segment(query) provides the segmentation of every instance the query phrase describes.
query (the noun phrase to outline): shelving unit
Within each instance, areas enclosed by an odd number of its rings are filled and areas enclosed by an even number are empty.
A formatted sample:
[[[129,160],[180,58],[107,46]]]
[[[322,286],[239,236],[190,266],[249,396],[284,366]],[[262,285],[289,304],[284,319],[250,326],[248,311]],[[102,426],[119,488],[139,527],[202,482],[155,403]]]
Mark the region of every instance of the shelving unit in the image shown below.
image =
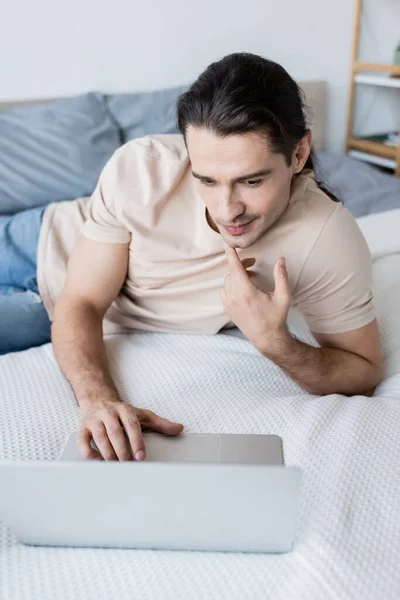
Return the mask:
[[[355,75],[355,83],[357,83],[376,86],[380,86],[394,88],[400,88],[400,78],[390,78],[386,76],[372,75],[359,73]]]
[[[354,35],[353,44],[351,77],[346,140],[346,153],[356,158],[382,166],[393,169],[396,176],[400,178],[400,143],[395,146],[389,146],[382,142],[372,141],[363,137],[357,137],[353,135],[356,84],[361,84],[400,89],[400,65],[392,65],[360,62],[358,58],[363,4],[363,0],[356,0]]]

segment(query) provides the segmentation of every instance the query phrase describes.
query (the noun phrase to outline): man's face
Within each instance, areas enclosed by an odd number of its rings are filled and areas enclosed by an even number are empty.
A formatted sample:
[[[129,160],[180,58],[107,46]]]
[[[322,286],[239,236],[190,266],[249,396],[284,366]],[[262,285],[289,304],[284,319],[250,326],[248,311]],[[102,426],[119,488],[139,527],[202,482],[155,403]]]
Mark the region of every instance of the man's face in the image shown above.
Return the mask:
[[[288,167],[283,155],[272,153],[265,138],[254,132],[220,138],[209,130],[195,128],[189,125],[186,136],[186,141],[193,174],[200,194],[207,208],[207,218],[210,225],[214,230],[219,232],[228,246],[239,248],[247,248],[253,245],[272,225],[284,212],[288,203],[293,172],[292,166]],[[250,222],[244,229],[225,229],[230,226],[235,228]]]

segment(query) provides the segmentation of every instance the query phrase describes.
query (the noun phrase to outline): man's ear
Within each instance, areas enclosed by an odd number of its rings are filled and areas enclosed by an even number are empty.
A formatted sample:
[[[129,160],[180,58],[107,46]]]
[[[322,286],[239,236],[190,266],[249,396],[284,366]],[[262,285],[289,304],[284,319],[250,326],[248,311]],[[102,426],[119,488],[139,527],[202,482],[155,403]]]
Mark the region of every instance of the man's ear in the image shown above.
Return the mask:
[[[296,174],[301,172],[310,154],[312,145],[312,133],[310,129],[298,144],[295,149],[292,160],[292,165],[293,173]]]

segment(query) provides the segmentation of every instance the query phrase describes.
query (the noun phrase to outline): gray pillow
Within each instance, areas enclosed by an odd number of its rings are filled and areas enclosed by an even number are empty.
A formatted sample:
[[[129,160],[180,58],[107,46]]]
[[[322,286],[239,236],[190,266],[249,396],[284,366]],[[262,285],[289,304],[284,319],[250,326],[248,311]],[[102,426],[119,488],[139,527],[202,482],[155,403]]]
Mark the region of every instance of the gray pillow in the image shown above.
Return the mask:
[[[25,209],[92,194],[101,171],[108,159],[120,144],[119,133],[106,109],[104,95],[97,93],[90,93],[80,96],[48,103],[21,107],[0,111],[0,214],[11,214]]]
[[[368,214],[381,212],[400,207],[400,179],[377,168],[369,164],[343,154],[329,152],[317,153],[315,173],[317,178],[327,186],[353,215],[357,218]]]
[[[106,100],[108,109],[112,118],[121,131],[122,143],[138,137],[153,134],[178,133],[176,118],[176,103],[179,95],[188,89],[189,85],[161,90],[129,94],[109,95]]]

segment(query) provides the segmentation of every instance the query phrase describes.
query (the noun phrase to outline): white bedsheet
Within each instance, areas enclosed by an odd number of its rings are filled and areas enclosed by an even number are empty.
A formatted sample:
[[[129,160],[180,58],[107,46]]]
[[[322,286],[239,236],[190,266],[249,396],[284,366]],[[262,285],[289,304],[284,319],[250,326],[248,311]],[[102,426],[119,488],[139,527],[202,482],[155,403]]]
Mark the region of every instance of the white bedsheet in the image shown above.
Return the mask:
[[[263,555],[23,547],[5,527],[0,525],[0,600],[112,599],[171,600],[185,599],[361,600],[399,600],[400,590],[400,253],[394,253],[392,243],[387,257],[378,252],[374,266],[376,301],[383,336],[387,375],[373,398],[333,395],[321,398],[305,393],[276,366],[261,356],[236,328],[216,336],[201,336],[145,333],[109,337],[106,343],[112,371],[122,398],[184,423],[188,432],[275,433],[283,437],[286,464],[300,466],[304,473],[295,549],[286,555]],[[78,427],[80,410],[55,361],[50,344],[41,348],[0,357],[0,459],[55,459],[69,433]],[[293,319],[292,329],[304,339],[310,340],[301,319]]]

